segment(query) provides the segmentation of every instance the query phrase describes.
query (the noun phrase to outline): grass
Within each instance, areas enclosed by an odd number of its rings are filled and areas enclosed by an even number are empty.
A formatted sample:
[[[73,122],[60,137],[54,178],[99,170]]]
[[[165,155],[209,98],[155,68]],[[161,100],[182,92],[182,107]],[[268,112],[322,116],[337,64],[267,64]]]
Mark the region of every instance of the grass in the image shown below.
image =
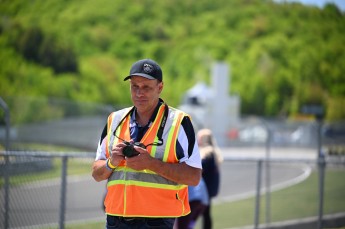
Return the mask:
[[[277,222],[292,219],[316,216],[318,213],[319,196],[318,195],[318,176],[317,172],[313,172],[309,178],[303,182],[294,186],[278,191],[271,193],[270,198],[271,206],[270,210],[271,214],[271,222]],[[254,216],[255,198],[250,198],[245,200],[220,204],[213,207],[214,228],[223,228],[236,227],[246,225],[252,225],[254,222]],[[334,170],[328,169],[325,178],[324,201],[324,214],[330,214],[345,211],[345,191],[345,183],[343,178],[345,174],[345,170]],[[260,212],[260,222],[264,224],[265,218],[265,195],[263,195],[260,200],[261,205]]]
[[[10,181],[10,185],[17,185],[41,180],[59,178],[61,177],[62,159],[60,158],[52,157],[52,169],[45,172],[35,172],[27,173],[20,175],[11,176]],[[68,169],[67,174],[70,175],[75,175],[86,174],[91,172],[91,166],[93,159],[91,158],[69,158],[67,166]],[[75,148],[58,146],[51,145],[33,144],[18,144],[13,147],[24,148],[29,151],[35,151],[56,152],[79,152],[80,150]],[[0,179],[0,186],[1,188],[5,179]]]
[[[52,165],[53,163],[52,169],[49,170],[45,172],[36,172],[26,173],[22,175],[11,176],[10,180],[10,184],[15,186],[16,185],[28,183],[35,181],[45,180],[49,179],[60,178],[61,176],[62,170],[62,159],[60,158],[53,158],[52,161]],[[84,174],[91,173],[91,169],[92,159],[81,159],[71,158],[68,160],[67,171],[67,175],[79,175]],[[4,179],[0,179],[0,187],[2,187]]]
[[[11,146],[11,148],[16,149],[24,149],[27,151],[38,151],[57,152],[79,152],[80,150],[80,149],[73,147],[61,146],[48,144],[32,143],[12,143]],[[2,145],[0,145],[0,150],[4,150],[4,146]]]

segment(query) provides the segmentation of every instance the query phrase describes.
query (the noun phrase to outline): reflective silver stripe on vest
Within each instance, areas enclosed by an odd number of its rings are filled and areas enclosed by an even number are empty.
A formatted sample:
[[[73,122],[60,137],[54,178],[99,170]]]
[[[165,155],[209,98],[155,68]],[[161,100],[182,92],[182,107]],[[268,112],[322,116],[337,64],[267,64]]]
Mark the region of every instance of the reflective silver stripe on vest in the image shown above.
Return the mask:
[[[108,178],[108,182],[114,181],[115,180],[132,181],[136,181],[152,183],[158,184],[175,185],[173,186],[179,185],[175,182],[171,181],[156,174],[152,173],[146,173],[134,171],[132,169],[132,171],[117,169],[117,170],[113,172],[111,176]]]

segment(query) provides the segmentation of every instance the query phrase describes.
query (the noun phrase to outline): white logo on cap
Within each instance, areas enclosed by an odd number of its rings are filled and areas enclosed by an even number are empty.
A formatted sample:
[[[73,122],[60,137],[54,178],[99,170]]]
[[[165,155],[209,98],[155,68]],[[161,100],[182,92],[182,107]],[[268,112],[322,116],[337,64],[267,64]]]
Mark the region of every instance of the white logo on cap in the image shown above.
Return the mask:
[[[152,73],[154,69],[155,68],[151,65],[146,63],[143,65],[143,69],[145,73]]]

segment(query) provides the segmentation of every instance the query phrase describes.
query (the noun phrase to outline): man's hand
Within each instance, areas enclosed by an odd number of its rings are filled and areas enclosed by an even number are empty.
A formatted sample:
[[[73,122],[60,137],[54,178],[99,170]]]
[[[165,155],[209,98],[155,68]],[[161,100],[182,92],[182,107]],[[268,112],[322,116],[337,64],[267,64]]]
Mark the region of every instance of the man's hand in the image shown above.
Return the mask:
[[[106,166],[106,160],[98,160],[94,162],[92,168],[92,175],[95,180],[98,181],[106,180],[111,175],[112,171],[107,169]],[[125,158],[122,153],[122,150],[125,145],[124,143],[119,143],[112,149],[110,158],[109,159],[111,164],[116,167],[122,162]]]
[[[138,153],[139,151],[139,155],[131,157],[126,157],[126,163],[127,167],[137,170],[140,170],[149,169],[149,166],[152,160],[156,160],[153,158],[152,158],[146,149],[136,146],[134,146],[134,148]]]
[[[116,167],[122,162],[125,158],[122,152],[123,148],[127,145],[126,144],[122,142],[120,143],[119,143],[112,149],[110,158],[110,163]]]

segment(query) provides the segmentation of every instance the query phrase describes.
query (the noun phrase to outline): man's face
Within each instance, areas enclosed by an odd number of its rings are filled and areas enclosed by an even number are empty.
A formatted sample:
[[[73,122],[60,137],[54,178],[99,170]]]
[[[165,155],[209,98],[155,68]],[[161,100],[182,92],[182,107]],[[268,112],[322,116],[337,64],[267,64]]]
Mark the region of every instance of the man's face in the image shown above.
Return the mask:
[[[154,109],[157,104],[160,94],[163,88],[163,83],[158,81],[159,80],[150,80],[146,78],[139,76],[132,76],[130,82],[131,98],[135,107],[137,108],[139,112],[142,112],[149,111],[152,109]]]

